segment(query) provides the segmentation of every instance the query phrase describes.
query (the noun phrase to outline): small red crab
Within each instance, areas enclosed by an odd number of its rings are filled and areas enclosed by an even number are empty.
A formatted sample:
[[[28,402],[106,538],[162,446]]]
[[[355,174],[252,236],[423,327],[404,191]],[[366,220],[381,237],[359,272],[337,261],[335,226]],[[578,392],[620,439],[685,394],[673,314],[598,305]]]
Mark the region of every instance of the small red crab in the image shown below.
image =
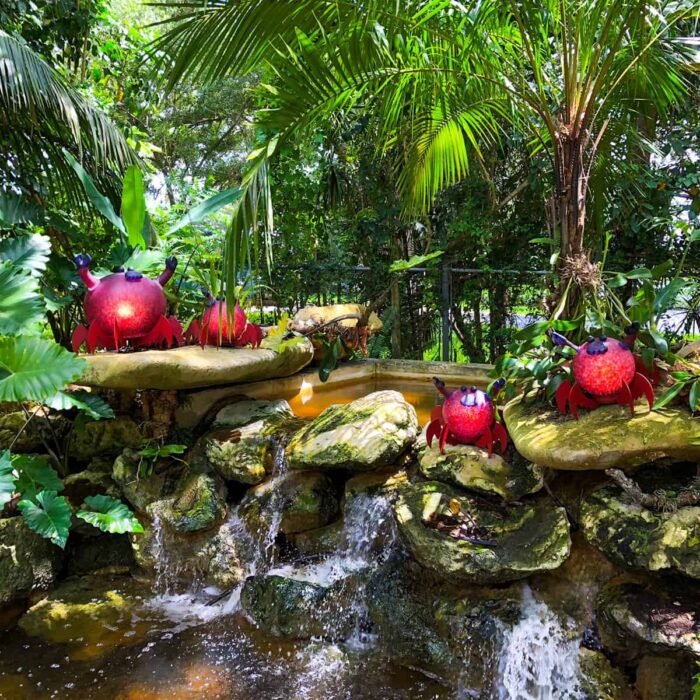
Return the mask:
[[[640,324],[634,323],[625,329],[625,336],[624,340],[610,339],[604,335],[596,339],[590,336],[582,346],[577,346],[556,332],[552,332],[552,339],[558,346],[567,345],[577,352],[572,363],[573,385],[567,378],[562,382],[556,391],[556,402],[559,409],[565,415],[567,411],[567,404],[573,416],[578,419],[578,407],[594,409],[601,405],[612,404],[629,405],[631,414],[634,414],[635,399],[645,396],[651,410],[654,404],[654,390],[649,378],[655,380],[658,373],[656,367],[649,373],[640,357],[634,355],[632,350]]]
[[[444,453],[444,444],[471,444],[488,450],[489,457],[492,455],[494,442],[499,443],[500,451],[503,455],[508,443],[507,433],[502,423],[496,421],[496,409],[489,395],[473,386],[469,388],[462,386],[460,390],[447,391],[445,383],[436,377],[432,378],[437,389],[445,398],[444,404],[435,407],[432,412],[426,435],[428,445],[432,447],[432,442],[435,437],[440,436],[440,452]],[[505,385],[505,379],[499,379],[493,386],[494,396]]]
[[[188,342],[199,342],[202,348],[207,344],[216,346],[241,347],[250,344],[254,348],[260,345],[263,338],[262,329],[256,324],[248,322],[247,316],[239,304],[235,306],[232,319],[228,318],[226,301],[212,299],[211,295],[207,295],[206,309],[203,315],[201,322],[197,319],[193,319],[184,336]]]
[[[117,350],[126,346],[143,348],[152,347],[172,346],[173,341],[183,345],[182,327],[174,316],[166,317],[167,304],[163,288],[173,275],[178,261],[173,257],[166,259],[166,268],[156,280],[151,280],[130,268],[125,272],[121,269],[100,279],[94,276],[89,269],[91,259],[89,255],[76,255],[74,260],[82,280],[88,289],[84,304],[89,327],[79,324],[72,335],[72,348],[76,353],[85,342],[90,354],[97,348]]]

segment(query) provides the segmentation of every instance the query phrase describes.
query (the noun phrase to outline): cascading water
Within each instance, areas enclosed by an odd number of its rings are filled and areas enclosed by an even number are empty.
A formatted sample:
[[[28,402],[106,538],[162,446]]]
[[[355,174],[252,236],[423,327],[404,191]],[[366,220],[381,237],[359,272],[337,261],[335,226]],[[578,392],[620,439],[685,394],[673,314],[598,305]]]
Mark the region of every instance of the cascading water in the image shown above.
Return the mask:
[[[567,629],[547,605],[535,599],[529,585],[523,585],[522,619],[510,629],[505,631],[499,663],[498,684],[498,700],[578,700],[583,697],[580,687],[579,640],[567,633]]]

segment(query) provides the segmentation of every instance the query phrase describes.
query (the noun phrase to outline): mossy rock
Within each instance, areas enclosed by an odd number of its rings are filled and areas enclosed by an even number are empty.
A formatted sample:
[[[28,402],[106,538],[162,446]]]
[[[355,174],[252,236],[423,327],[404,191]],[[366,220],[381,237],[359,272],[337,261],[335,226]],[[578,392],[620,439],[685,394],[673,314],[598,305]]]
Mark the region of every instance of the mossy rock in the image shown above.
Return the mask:
[[[391,499],[395,498],[399,491],[408,484],[408,476],[406,471],[393,468],[386,470],[362,473],[356,474],[345,482],[344,493],[344,499],[348,500],[359,495],[380,496],[385,496]]]
[[[343,520],[338,520],[326,526],[288,535],[287,538],[299,553],[304,556],[310,556],[329,555],[337,551],[342,542],[343,526]]]
[[[51,444],[53,440],[52,430],[58,440],[63,440],[70,427],[70,423],[65,417],[58,415],[53,415],[49,418],[39,415],[35,416],[27,425],[26,415],[21,411],[10,411],[6,413],[0,413],[0,451],[11,449],[14,454],[45,453],[44,440]]]
[[[697,670],[696,664],[690,658],[678,657],[674,658],[654,656],[644,656],[637,665],[635,686],[641,700],[687,700],[692,697],[693,677]]]
[[[29,529],[21,516],[0,519],[0,607],[27,598],[32,592],[45,590],[52,584],[60,569],[63,556],[62,550],[40,535]]]
[[[685,507],[669,512],[658,512],[649,510],[635,503],[616,486],[610,486],[592,493],[582,503],[580,520],[585,536],[591,544],[604,553],[612,562],[629,569],[659,572],[680,573],[695,579],[700,579],[700,507]],[[677,492],[680,486],[671,479],[665,486]],[[650,485],[641,473],[642,478],[635,476],[643,487]],[[654,467],[644,472],[654,471]]]
[[[289,472],[250,489],[240,509],[242,519],[247,522],[250,532],[260,532],[268,529],[270,517],[280,513],[279,531],[287,536],[323,527],[333,521],[339,515],[339,503],[334,484],[326,474],[313,472]]]
[[[273,471],[274,461],[281,444],[304,425],[303,421],[295,419],[287,401],[271,401],[241,400],[222,408],[217,414],[213,429],[199,440],[193,451],[202,453],[209,465],[224,478],[246,484],[256,485],[264,481],[267,475]]]
[[[305,639],[313,638],[344,639],[352,629],[351,618],[343,613],[348,592],[348,581],[342,581],[326,587],[319,584],[278,575],[254,575],[247,579],[241,593],[241,603],[243,608],[259,628],[268,634],[278,637]]]
[[[68,547],[66,572],[67,576],[79,576],[87,574],[126,574],[135,564],[132,550],[128,535],[124,534],[101,534],[97,536],[79,538],[71,535],[68,542]]]
[[[520,459],[514,460],[511,465],[495,452],[490,457],[485,450],[476,447],[464,445],[446,445],[442,455],[436,443],[432,447],[424,446],[420,453],[419,459],[420,471],[428,480],[441,481],[460,487],[486,494],[495,494],[507,501],[517,500],[524,496],[538,491],[543,487],[544,469]]]
[[[394,507],[400,532],[410,552],[418,562],[444,580],[456,583],[499,583],[523,578],[535,573],[554,569],[561,565],[569,555],[571,544],[567,517],[565,510],[544,499],[531,503],[508,506],[504,513],[483,505],[476,499],[440,482],[426,482],[415,484],[402,490]],[[485,546],[454,538],[425,525],[423,520],[431,518],[435,514],[449,514],[448,504],[453,499],[458,500],[462,512],[466,512],[491,534],[487,536],[496,542],[496,546]]]
[[[80,507],[88,496],[105,494],[114,498],[120,498],[121,495],[120,490],[113,480],[110,475],[103,472],[97,472],[88,469],[74,474],[69,475],[63,479],[64,486],[64,490],[61,495],[65,496],[74,508]]]
[[[89,463],[95,456],[115,458],[125,448],[139,449],[144,444],[144,438],[137,423],[129,417],[119,416],[111,420],[89,421],[76,421],[75,425],[68,444],[68,450],[71,458],[81,463]]]
[[[150,504],[168,495],[172,494],[186,467],[180,462],[175,464],[172,469],[161,469],[161,464],[157,462],[156,466],[148,476],[139,473],[140,468],[145,472],[145,464],[144,459],[137,450],[127,448],[114,460],[112,470],[112,479],[119,487],[124,498],[140,513],[146,513]]]
[[[630,687],[625,674],[619,669],[613,666],[609,659],[601,651],[595,651],[582,647],[579,656],[582,695],[585,700],[636,700],[636,696]]]
[[[190,533],[212,528],[223,519],[227,511],[226,500],[226,487],[218,477],[204,474],[190,474],[183,478],[174,495],[152,503],[146,509],[151,518],[158,518],[176,532],[185,533]]]
[[[700,424],[685,407],[671,407],[652,411],[641,401],[636,404],[634,417],[630,415],[629,408],[617,405],[603,406],[591,411],[581,410],[578,421],[569,415],[564,417],[555,409],[545,404],[525,402],[520,397],[506,404],[504,415],[509,434],[519,453],[534,464],[560,470],[588,470],[631,467],[665,458],[681,461],[700,460]]]
[[[27,635],[38,638],[50,644],[67,644],[71,660],[88,660],[103,656],[116,648],[130,646],[141,643],[148,635],[153,633],[156,619],[160,619],[159,615],[144,605],[148,592],[128,577],[88,576],[67,580],[41,601],[28,610],[20,620],[19,626]]]
[[[675,654],[691,657],[700,662],[700,586],[678,582],[668,583],[655,582],[647,584],[625,583],[608,586],[598,597],[598,624],[603,643],[608,647],[632,658],[645,654],[660,655]]]

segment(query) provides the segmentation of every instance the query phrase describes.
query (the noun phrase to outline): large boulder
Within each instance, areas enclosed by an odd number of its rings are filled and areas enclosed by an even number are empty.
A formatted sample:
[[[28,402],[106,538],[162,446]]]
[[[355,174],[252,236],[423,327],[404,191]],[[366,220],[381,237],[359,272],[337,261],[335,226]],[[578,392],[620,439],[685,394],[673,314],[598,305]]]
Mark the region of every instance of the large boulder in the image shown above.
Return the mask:
[[[497,509],[440,482],[425,482],[415,484],[402,490],[394,507],[401,535],[414,558],[423,566],[445,580],[456,583],[496,583],[520,579],[535,573],[555,569],[565,561],[569,554],[571,542],[566,511],[544,499],[531,503],[508,506]],[[450,515],[450,502],[458,503],[462,513],[467,513],[487,532],[480,538],[494,541],[496,545],[485,545],[454,538],[448,534],[428,526],[423,522]]]
[[[227,348],[188,346],[174,348],[166,351],[156,350],[125,354],[113,353],[99,353],[83,356],[88,366],[80,379],[82,385],[122,390],[144,389],[179,390],[251,382],[288,376],[299,371],[313,360],[313,346],[307,341],[285,346],[278,352],[269,349]]]
[[[241,517],[248,525],[250,532],[257,532],[269,529],[271,518],[279,518],[279,532],[290,535],[323,527],[335,519],[339,512],[339,503],[334,484],[327,475],[315,472],[288,472],[255,487],[248,492],[240,508]]]
[[[219,477],[197,473],[187,475],[182,481],[172,496],[151,503],[146,510],[151,519],[158,519],[176,532],[183,533],[190,533],[208,529],[221,522],[227,511],[226,500],[226,489]]]
[[[44,446],[45,442],[51,444],[54,436],[59,440],[63,440],[71,426],[70,422],[64,417],[60,415],[53,415],[47,417],[38,413],[28,424],[25,413],[21,411],[9,411],[0,415],[0,451],[12,448],[14,454],[37,453],[42,453],[46,450]]]
[[[616,564],[631,569],[675,573],[679,573],[700,580],[700,506],[680,508],[674,511],[652,511],[636,503],[617,486],[608,486],[589,495],[582,503],[580,521],[586,538]],[[671,476],[660,481],[656,472],[665,470],[653,467],[639,472],[633,476],[645,491],[653,491],[665,482],[665,489],[677,493],[683,485]]]
[[[523,496],[537,492],[543,487],[544,469],[518,458],[509,463],[495,452],[490,457],[485,450],[473,446],[461,445],[446,445],[443,455],[435,444],[432,448],[426,445],[419,457],[420,472],[429,480],[443,481],[450,484],[486,494],[495,494],[507,501],[516,500]]]
[[[48,540],[28,528],[22,517],[0,519],[0,607],[26,598],[33,592],[47,589],[52,583],[60,570],[62,559],[62,551]]]
[[[127,534],[105,534],[101,533],[97,536],[81,537],[72,534],[68,542],[67,561],[65,574],[69,576],[79,576],[87,574],[127,574],[135,564],[131,545]]]
[[[687,700],[692,697],[693,677],[698,667],[690,659],[681,657],[674,657],[644,656],[639,662],[636,672],[636,688],[641,700]]]
[[[217,413],[213,428],[199,440],[192,453],[194,460],[203,459],[225,479],[253,485],[261,483],[273,469],[280,445],[302,426],[303,422],[294,417],[288,403],[284,401],[241,400],[226,406]]]
[[[138,425],[133,419],[126,416],[119,416],[113,419],[96,421],[80,421],[76,422],[68,443],[68,451],[71,458],[79,463],[88,463],[96,457],[110,459],[109,463],[126,448],[138,449],[144,444],[144,438]]]
[[[288,446],[286,454],[290,469],[330,470],[339,469],[357,471],[367,471],[391,465],[416,439],[418,432],[418,419],[414,408],[397,391],[379,391],[347,404],[330,406],[308,425],[295,434]]]
[[[80,507],[83,503],[86,497],[91,496],[104,494],[116,498],[121,496],[119,488],[107,473],[87,469],[80,472],[69,475],[63,479],[64,486],[64,490],[61,495],[65,496],[74,508]]]
[[[607,647],[620,652],[623,656],[636,657],[645,654],[688,656],[700,661],[700,588],[692,584],[681,584],[677,582],[672,584],[651,583],[647,584],[625,583],[610,586],[601,593],[598,600],[598,622],[601,638]]]
[[[650,411],[641,401],[636,404],[634,416],[630,416],[629,408],[617,405],[603,406],[591,411],[581,410],[578,421],[570,416],[563,417],[555,408],[539,403],[530,403],[518,398],[508,403],[505,408],[505,421],[511,438],[520,454],[530,461],[541,466],[565,470],[588,470],[635,466],[664,458],[671,458],[679,461],[700,460],[700,424],[685,407],[667,407],[662,410]]]

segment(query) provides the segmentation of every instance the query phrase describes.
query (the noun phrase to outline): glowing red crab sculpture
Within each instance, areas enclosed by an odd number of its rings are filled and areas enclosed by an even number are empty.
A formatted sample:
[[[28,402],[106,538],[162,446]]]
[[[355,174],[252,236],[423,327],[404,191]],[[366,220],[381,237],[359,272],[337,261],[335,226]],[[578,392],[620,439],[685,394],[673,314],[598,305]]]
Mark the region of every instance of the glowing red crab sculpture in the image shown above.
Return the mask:
[[[492,453],[494,443],[498,441],[501,454],[503,454],[508,443],[508,436],[502,423],[496,421],[496,409],[489,395],[473,386],[469,388],[462,386],[459,390],[447,391],[445,383],[435,376],[433,381],[437,389],[445,398],[444,404],[435,407],[432,412],[426,435],[428,445],[432,446],[433,439],[440,435],[439,449],[443,454],[445,444],[471,444],[488,450],[489,457]],[[505,379],[499,379],[493,386],[494,396],[505,385]]]
[[[232,324],[228,316],[226,302],[207,295],[206,309],[201,320],[193,319],[185,334],[185,339],[189,342],[199,342],[203,349],[206,344],[217,346],[240,347],[250,344],[254,348],[260,345],[263,338],[263,331],[258,325],[249,322],[245,313],[237,302],[233,312]]]
[[[149,279],[130,268],[125,272],[121,269],[100,279],[94,276],[89,269],[91,259],[89,255],[76,255],[74,260],[81,278],[88,290],[84,304],[89,327],[79,324],[72,335],[72,348],[77,353],[84,342],[91,354],[97,347],[116,351],[126,346],[137,348],[172,346],[173,341],[183,344],[182,327],[174,316],[165,318],[167,304],[163,288],[172,276],[177,266],[177,260],[173,257],[166,259],[166,268],[156,281]]]
[[[649,373],[640,357],[635,355],[632,350],[640,325],[635,323],[625,329],[625,336],[624,340],[610,339],[604,335],[596,339],[590,336],[582,346],[577,346],[560,334],[553,332],[552,339],[559,346],[567,345],[577,351],[571,365],[574,380],[573,384],[567,379],[561,383],[556,393],[556,402],[559,409],[564,415],[567,411],[567,404],[573,416],[578,419],[578,407],[594,409],[601,405],[616,403],[622,405],[629,405],[631,414],[634,414],[634,405],[637,398],[645,396],[651,410],[654,404],[654,389],[648,377]],[[653,370],[650,376],[655,379],[658,370]]]

